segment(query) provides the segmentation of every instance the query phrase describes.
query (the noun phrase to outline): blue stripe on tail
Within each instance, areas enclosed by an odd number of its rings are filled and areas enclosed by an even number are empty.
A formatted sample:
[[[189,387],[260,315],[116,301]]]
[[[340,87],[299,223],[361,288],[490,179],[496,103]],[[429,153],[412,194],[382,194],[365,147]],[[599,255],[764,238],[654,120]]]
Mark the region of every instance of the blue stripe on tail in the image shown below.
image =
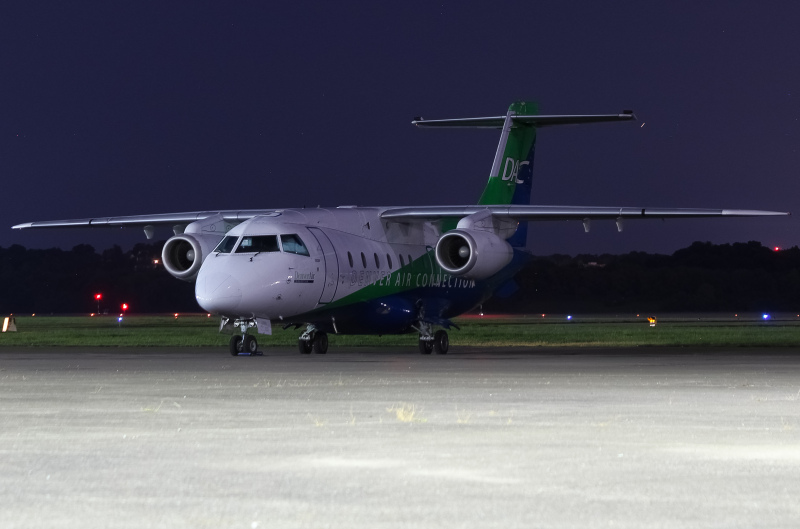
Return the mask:
[[[535,136],[526,160],[528,162],[521,166],[517,176],[517,182],[511,204],[520,205],[528,205],[531,203],[532,187],[532,179],[536,141],[535,143]],[[513,247],[525,247],[527,242],[528,225],[528,221],[522,221],[514,235],[506,241]]]

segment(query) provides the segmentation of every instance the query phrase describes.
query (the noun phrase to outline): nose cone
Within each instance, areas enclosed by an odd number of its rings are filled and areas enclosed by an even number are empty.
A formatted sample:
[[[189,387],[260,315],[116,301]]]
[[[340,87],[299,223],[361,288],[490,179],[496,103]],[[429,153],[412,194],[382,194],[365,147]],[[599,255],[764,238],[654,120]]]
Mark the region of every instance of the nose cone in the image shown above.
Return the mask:
[[[207,312],[230,315],[235,314],[242,297],[242,290],[238,281],[228,273],[223,271],[207,270],[201,269],[195,284],[195,293],[198,304]]]

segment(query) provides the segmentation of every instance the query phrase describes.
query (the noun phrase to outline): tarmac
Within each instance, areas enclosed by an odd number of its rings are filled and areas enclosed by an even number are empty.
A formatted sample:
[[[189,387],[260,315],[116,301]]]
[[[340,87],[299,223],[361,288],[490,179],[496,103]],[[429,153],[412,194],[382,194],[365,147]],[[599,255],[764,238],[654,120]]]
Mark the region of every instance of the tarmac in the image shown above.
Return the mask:
[[[287,348],[268,349],[262,357],[233,357],[217,348],[20,348],[0,347],[0,524],[3,528],[58,527],[270,528],[495,527],[797,527],[800,515],[800,351],[792,349],[600,348],[453,348],[447,356],[422,356],[413,348],[331,348],[327,355],[301,355]]]

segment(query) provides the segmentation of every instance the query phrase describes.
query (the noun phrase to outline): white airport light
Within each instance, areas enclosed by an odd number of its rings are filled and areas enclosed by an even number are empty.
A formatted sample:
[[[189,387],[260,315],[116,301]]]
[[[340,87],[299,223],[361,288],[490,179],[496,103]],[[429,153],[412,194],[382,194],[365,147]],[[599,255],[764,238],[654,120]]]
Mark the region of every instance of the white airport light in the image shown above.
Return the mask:
[[[764,320],[768,320],[770,319],[770,315],[766,313],[762,314],[762,319]]]
[[[17,330],[13,314],[8,317],[4,318],[2,329],[2,333],[11,332],[16,332]]]

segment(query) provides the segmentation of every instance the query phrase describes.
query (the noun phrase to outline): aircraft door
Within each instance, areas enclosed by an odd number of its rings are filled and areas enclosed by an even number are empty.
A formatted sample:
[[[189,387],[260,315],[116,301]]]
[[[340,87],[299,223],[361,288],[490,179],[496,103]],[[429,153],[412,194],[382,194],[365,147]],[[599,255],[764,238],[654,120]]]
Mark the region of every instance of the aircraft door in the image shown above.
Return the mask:
[[[314,227],[309,227],[309,231],[313,234],[322,249],[324,259],[325,271],[325,276],[323,290],[319,302],[322,303],[328,303],[332,301],[336,292],[338,284],[338,276],[339,272],[338,261],[335,250],[329,238],[321,229]]]

